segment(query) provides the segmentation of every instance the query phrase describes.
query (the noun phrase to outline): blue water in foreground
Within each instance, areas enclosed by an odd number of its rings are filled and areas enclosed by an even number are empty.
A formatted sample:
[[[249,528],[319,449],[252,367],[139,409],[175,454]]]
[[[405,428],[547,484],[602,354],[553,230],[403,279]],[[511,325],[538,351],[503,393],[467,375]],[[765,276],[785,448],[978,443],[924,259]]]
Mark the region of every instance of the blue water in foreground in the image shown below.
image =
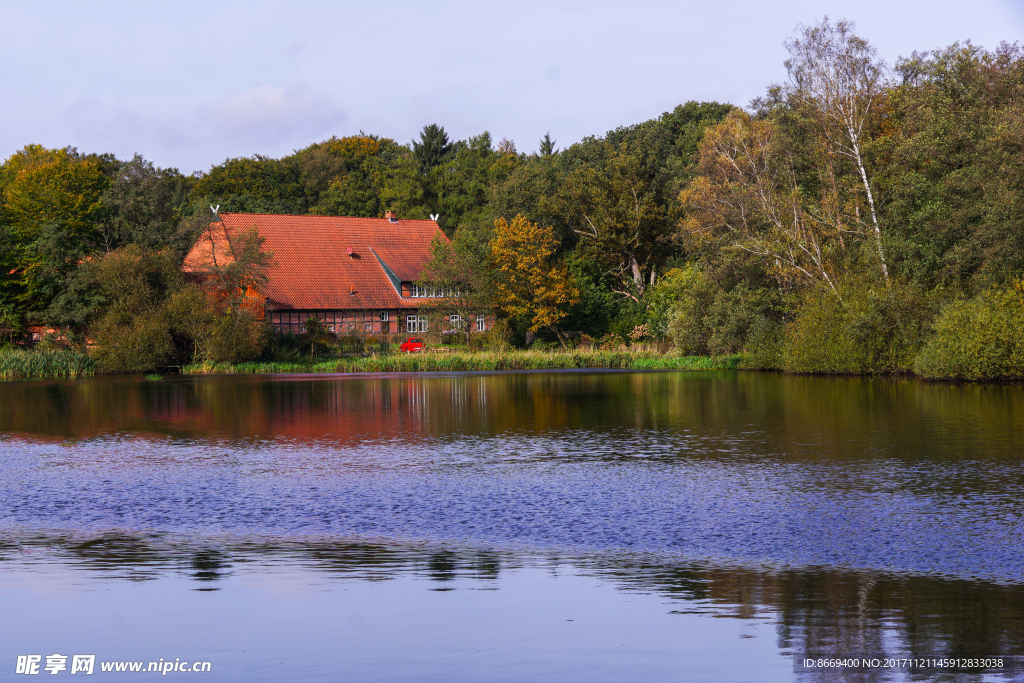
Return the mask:
[[[1024,388],[930,385],[908,381],[794,377],[749,373],[514,373],[483,375],[305,378],[211,377],[148,382],[120,379],[0,384],[0,610],[0,680],[13,679],[16,655],[96,651],[98,660],[205,659],[215,666],[205,680],[750,680],[1017,680],[1009,669],[982,674],[893,671],[795,673],[793,657],[897,654],[1024,655]]]

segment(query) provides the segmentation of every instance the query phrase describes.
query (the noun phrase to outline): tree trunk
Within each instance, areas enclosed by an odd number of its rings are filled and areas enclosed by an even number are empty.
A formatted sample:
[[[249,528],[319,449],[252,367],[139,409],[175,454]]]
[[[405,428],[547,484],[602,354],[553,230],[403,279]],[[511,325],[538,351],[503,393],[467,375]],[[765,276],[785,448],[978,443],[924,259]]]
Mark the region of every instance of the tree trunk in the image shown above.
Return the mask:
[[[876,244],[878,253],[885,282],[888,287],[889,283],[889,275],[886,261],[882,245],[880,226],[877,217],[875,203],[866,172],[860,153],[859,146],[854,139],[852,146],[858,168],[866,193],[876,238]]]
[[[633,281],[639,296],[643,295],[645,288],[643,275],[636,259],[635,254],[630,254],[629,263],[632,274]]]
[[[563,349],[567,351],[568,347],[567,339],[557,325],[553,324],[549,326],[555,333]]]

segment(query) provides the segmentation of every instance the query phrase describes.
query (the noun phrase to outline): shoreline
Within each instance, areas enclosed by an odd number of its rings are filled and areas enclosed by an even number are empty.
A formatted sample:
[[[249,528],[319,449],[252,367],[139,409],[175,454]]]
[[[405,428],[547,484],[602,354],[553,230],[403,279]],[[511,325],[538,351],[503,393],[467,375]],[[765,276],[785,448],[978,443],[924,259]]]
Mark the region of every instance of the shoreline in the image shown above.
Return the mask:
[[[527,370],[603,369],[608,370],[732,370],[740,368],[744,357],[739,355],[712,357],[667,355],[649,352],[589,351],[554,352],[541,351],[509,351],[435,354],[408,354],[335,359],[309,363],[293,362],[253,361],[232,364],[207,362],[182,366],[181,375],[223,374],[366,374],[446,372],[485,372]]]

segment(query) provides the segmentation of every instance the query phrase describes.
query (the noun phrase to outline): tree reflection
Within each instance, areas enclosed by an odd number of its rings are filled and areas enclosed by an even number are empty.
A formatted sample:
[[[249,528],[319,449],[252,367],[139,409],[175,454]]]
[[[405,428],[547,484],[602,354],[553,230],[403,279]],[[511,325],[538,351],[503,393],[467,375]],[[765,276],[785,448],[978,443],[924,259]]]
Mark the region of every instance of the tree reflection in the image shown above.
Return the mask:
[[[981,655],[1024,655],[1024,586],[937,577],[851,571],[823,567],[776,569],[674,561],[665,557],[606,554],[551,557],[458,547],[405,546],[382,543],[340,542],[285,543],[248,541],[213,546],[159,536],[108,535],[85,540],[60,537],[28,537],[0,543],[0,560],[59,563],[107,578],[150,580],[179,573],[195,581],[201,590],[214,589],[240,565],[257,569],[265,563],[285,562],[341,580],[386,581],[405,575],[446,584],[459,580],[487,582],[500,589],[505,567],[561,567],[560,575],[575,574],[608,580],[622,591],[654,592],[673,602],[667,612],[768,620],[776,625],[779,649],[786,654],[803,657],[848,655],[938,657],[973,657]],[[863,680],[884,680],[884,672],[864,674]]]

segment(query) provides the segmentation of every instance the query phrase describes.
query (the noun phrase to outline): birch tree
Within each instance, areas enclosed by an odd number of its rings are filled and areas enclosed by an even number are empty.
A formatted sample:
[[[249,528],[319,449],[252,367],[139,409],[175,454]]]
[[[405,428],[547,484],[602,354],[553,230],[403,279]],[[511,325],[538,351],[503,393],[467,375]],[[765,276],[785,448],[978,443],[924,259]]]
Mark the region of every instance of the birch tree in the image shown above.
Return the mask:
[[[855,24],[843,19],[832,25],[827,16],[818,24],[801,28],[798,36],[784,43],[791,57],[784,62],[790,78],[788,93],[798,103],[807,104],[826,143],[855,166],[865,194],[875,241],[884,279],[889,284],[889,272],[882,241],[882,230],[871,182],[864,158],[864,146],[869,141],[872,118],[876,117],[885,93],[886,64],[868,42],[853,33]]]
[[[679,200],[686,214],[679,227],[683,238],[689,242],[721,241],[767,261],[770,271],[782,281],[802,280],[824,284],[838,294],[835,273],[837,258],[841,255],[843,222],[835,210],[835,198],[825,193],[813,199],[803,195],[797,183],[788,142],[772,121],[752,119],[748,114],[736,111],[720,124],[708,130],[701,145],[698,163],[699,176],[680,194]]]

